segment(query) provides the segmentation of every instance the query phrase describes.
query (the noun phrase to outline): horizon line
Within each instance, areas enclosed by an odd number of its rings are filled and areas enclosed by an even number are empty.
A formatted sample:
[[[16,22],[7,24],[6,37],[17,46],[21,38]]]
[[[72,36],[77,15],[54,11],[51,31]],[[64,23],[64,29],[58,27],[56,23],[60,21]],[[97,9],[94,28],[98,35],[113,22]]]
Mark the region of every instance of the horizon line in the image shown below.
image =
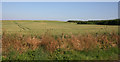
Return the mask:
[[[48,21],[46,20],[51,21],[62,21],[75,20],[79,20],[83,21],[96,20],[116,20],[114,19],[85,19],[87,20],[83,19],[70,19],[64,20],[52,19],[0,19],[1,20],[44,20]],[[120,18],[115,18],[118,19]]]

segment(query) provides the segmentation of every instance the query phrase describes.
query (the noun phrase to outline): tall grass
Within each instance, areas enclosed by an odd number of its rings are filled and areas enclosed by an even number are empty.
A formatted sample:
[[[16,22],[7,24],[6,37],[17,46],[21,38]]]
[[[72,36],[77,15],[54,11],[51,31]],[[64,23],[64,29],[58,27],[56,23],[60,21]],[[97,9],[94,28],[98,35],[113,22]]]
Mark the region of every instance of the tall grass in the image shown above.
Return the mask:
[[[90,34],[84,35],[75,35],[71,34],[70,36],[68,35],[62,34],[62,35],[58,37],[54,37],[54,36],[48,34],[48,35],[46,34],[39,37],[38,36],[40,35],[34,36],[27,36],[19,34],[11,34],[4,32],[3,31],[2,42],[2,47],[3,57],[5,58],[9,55],[8,53],[13,50],[19,53],[20,54],[21,54],[27,51],[28,50],[33,50],[33,51],[41,47],[44,48],[45,51],[49,51],[51,54],[57,50],[58,49],[63,49],[68,51],[71,50],[82,51],[87,50],[91,50],[97,48],[103,49],[107,49],[112,47],[116,47],[118,44],[118,38],[120,37],[119,35],[112,32],[112,33],[105,35],[107,34],[103,34],[96,36]]]

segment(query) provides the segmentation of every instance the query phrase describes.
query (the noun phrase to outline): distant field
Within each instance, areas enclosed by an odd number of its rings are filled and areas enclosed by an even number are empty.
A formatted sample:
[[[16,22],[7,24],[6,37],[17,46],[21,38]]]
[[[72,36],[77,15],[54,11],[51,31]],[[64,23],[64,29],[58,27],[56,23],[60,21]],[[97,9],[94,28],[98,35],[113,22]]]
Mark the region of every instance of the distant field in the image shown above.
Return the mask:
[[[79,34],[94,33],[92,34],[99,33],[105,33],[105,32],[109,33],[115,31],[113,32],[118,32],[118,26],[102,25],[86,25],[82,24],[80,25],[73,23],[64,22],[60,21],[3,21],[2,23],[2,27],[3,31],[8,31],[10,33],[16,33],[16,32],[24,34],[41,34],[39,35],[46,33],[44,32],[49,32],[53,35],[61,35],[62,33],[67,34],[72,34],[70,33],[75,34]]]

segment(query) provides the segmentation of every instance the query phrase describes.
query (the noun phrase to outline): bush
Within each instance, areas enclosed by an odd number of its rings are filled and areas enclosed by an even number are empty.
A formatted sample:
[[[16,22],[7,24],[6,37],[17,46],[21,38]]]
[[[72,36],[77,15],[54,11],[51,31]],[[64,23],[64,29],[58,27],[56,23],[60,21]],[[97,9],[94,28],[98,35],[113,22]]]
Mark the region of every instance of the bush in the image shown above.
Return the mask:
[[[79,21],[74,20],[70,20],[66,22],[71,22],[79,24],[91,24],[104,25],[120,25],[120,19],[116,19],[112,20],[97,20],[85,21],[81,21],[77,20]]]

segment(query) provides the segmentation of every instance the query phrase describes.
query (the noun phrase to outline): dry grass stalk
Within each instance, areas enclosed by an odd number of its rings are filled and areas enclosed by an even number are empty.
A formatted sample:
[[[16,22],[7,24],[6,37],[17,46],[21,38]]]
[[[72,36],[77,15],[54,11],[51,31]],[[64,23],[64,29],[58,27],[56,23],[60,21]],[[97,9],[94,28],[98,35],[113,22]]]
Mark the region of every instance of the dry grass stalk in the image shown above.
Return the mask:
[[[114,33],[111,33],[110,36],[106,35],[100,35],[96,37],[95,37],[92,35],[88,34],[84,36],[78,35],[72,35],[72,33],[70,37],[67,35],[62,34],[62,37],[58,37],[56,40],[55,38],[51,36],[46,34],[47,35],[43,35],[41,39],[29,36],[30,37],[19,35],[14,35],[6,33],[3,33],[2,40],[2,49],[3,49],[2,51],[7,53],[8,52],[9,52],[11,47],[12,48],[15,50],[20,52],[21,53],[28,50],[29,49],[30,49],[34,50],[40,46],[43,47],[45,47],[45,49],[51,52],[53,52],[57,49],[59,48],[66,49],[66,50],[69,49],[82,50],[86,50],[94,48],[96,48],[96,46],[99,46],[99,48],[106,48],[110,46],[110,44],[112,48],[113,47],[117,46],[118,42],[118,38],[120,38],[120,36]]]

